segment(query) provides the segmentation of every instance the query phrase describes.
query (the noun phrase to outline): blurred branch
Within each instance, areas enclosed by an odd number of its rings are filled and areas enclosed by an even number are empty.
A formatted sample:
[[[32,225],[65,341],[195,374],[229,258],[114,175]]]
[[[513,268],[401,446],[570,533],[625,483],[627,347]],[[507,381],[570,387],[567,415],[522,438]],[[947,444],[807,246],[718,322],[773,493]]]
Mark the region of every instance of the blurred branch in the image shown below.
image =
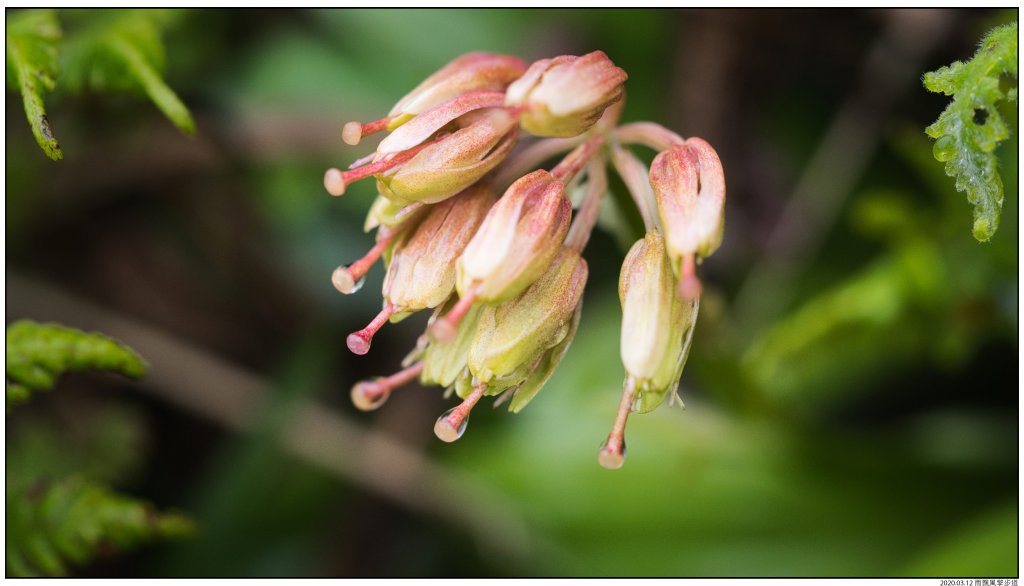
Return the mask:
[[[947,10],[893,10],[884,12],[888,22],[884,32],[868,53],[862,67],[859,91],[845,101],[825,133],[800,177],[785,208],[763,247],[764,251],[739,289],[734,305],[735,323],[744,324],[747,332],[755,331],[789,304],[801,269],[814,259],[825,237],[835,222],[840,209],[862,175],[882,140],[883,124],[892,105],[911,88],[917,89],[925,55],[944,39],[953,22],[953,15]]]
[[[407,508],[439,518],[470,533],[489,561],[514,567],[537,554],[538,541],[502,494],[471,476],[428,459],[392,439],[388,435],[349,421],[346,417],[311,401],[297,407],[290,420],[284,424],[279,438],[283,448],[295,456]],[[254,425],[263,409],[269,404],[270,385],[257,375],[226,363],[186,343],[138,321],[108,311],[45,284],[7,272],[7,310],[9,316],[30,316],[39,320],[51,320],[79,328],[102,331],[125,342],[150,359],[153,367],[139,387],[185,410],[237,431],[247,431]]]

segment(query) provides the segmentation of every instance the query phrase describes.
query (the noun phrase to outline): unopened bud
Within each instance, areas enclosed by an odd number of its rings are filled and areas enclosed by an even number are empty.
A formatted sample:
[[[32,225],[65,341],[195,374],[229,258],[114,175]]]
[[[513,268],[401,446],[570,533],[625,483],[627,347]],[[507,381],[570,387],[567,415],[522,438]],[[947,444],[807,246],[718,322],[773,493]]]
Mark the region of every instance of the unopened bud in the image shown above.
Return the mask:
[[[482,306],[477,306],[470,309],[466,316],[460,321],[452,338],[447,341],[430,340],[423,351],[421,359],[424,366],[420,379],[423,384],[435,384],[447,388],[455,384],[458,379],[467,373],[467,366],[469,346],[474,334]],[[451,307],[439,308],[431,320],[435,320]]]
[[[563,183],[542,169],[521,178],[511,185],[490,211],[458,262],[456,286],[461,296],[471,295],[484,302],[493,303],[514,297],[531,285],[548,267],[560,248],[569,227],[571,204],[565,196]]]
[[[456,262],[497,198],[492,188],[487,183],[478,183],[457,195],[431,206],[403,244],[391,257],[383,286],[383,296],[403,311],[415,311],[440,305],[450,296],[455,286]]]
[[[520,295],[501,304],[484,306],[468,353],[468,365],[475,381],[489,384],[489,393],[496,393],[509,387],[521,384],[538,366],[537,360],[548,350],[558,345],[568,336],[572,326],[572,319],[580,303],[588,271],[586,262],[573,249],[563,248],[545,273]]]
[[[650,411],[659,405],[668,393],[674,390],[681,375],[692,334],[692,329],[697,309],[696,300],[682,299],[676,293],[677,286],[663,238],[657,231],[650,231],[630,249],[622,266],[619,284],[619,295],[623,313],[620,349],[621,357],[628,377],[633,383],[636,396],[633,410],[639,412]]]
[[[457,96],[476,91],[504,91],[509,84],[522,75],[526,68],[525,62],[516,57],[504,55],[478,52],[461,55],[427,78],[397,103],[390,112],[390,116],[409,115],[416,115]]]
[[[471,112],[457,121],[465,125],[451,134],[438,139],[423,147],[410,160],[376,175],[379,193],[396,202],[405,203],[419,202],[435,203],[446,199],[470,186],[499,164],[508,154],[516,143],[516,123],[514,117],[502,109],[493,108]]]
[[[713,253],[721,244],[724,227],[725,182],[721,163],[714,149],[701,138],[689,138],[684,144],[676,146],[657,155],[651,165],[650,181],[653,188],[659,217],[665,233],[666,245],[676,273],[680,274],[683,258],[705,257]]]
[[[540,391],[554,373],[572,342],[575,336],[581,316],[582,304],[579,304],[570,321],[566,326],[566,331],[560,342],[544,352],[528,376],[514,391],[509,408],[510,412],[517,413],[525,407]]]
[[[523,108],[520,123],[524,129],[537,136],[552,137],[568,137],[577,136],[590,129],[601,117],[607,107],[621,99],[627,74],[619,68],[600,50],[581,56],[563,56],[534,62],[523,76],[509,86],[506,95],[506,105]]]

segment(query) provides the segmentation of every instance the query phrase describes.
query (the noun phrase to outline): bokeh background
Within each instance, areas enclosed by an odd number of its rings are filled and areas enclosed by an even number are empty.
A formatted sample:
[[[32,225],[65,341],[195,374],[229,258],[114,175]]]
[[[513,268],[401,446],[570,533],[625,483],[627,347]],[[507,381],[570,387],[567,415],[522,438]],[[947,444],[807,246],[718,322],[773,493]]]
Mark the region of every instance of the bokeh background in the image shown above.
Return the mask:
[[[193,516],[201,529],[190,539],[109,555],[75,571],[84,576],[420,576],[448,575],[873,576],[992,576],[1018,573],[1018,150],[1016,133],[999,151],[1007,196],[1000,229],[987,245],[972,240],[970,207],[934,159],[924,131],[949,100],[924,91],[921,74],[972,54],[985,30],[1017,18],[1017,11],[895,10],[447,10],[227,11],[176,12],[167,42],[167,80],[196,116],[198,135],[185,137],[145,99],[129,95],[51,94],[47,107],[66,159],[53,163],[36,147],[15,93],[6,99],[6,319],[51,320],[116,336],[149,359],[153,371],[139,384],[100,374],[76,374],[7,417],[7,452],[62,453],[83,470],[119,458],[117,488]],[[341,296],[331,287],[330,272],[371,246],[360,225],[374,193],[367,181],[332,199],[320,185],[324,169],[366,155],[376,141],[349,148],[339,138],[344,121],[376,119],[420,79],[470,49],[508,52],[529,59],[602,50],[629,73],[624,121],[652,120],[715,145],[726,169],[728,197],[724,246],[701,267],[707,291],[681,391],[687,410],[663,408],[629,420],[629,460],[619,472],[600,469],[595,456],[615,414],[622,378],[615,285],[624,250],[623,234],[598,233],[585,253],[591,268],[580,331],[560,369],[536,401],[518,415],[480,407],[461,441],[445,446],[432,435],[433,421],[449,406],[438,389],[406,388],[375,413],[359,413],[349,403],[349,388],[362,377],[393,372],[422,329],[424,315],[384,329],[365,358],[349,354],[343,340],[379,309],[380,266],[357,295]],[[1016,131],[1016,104],[1003,113]]]

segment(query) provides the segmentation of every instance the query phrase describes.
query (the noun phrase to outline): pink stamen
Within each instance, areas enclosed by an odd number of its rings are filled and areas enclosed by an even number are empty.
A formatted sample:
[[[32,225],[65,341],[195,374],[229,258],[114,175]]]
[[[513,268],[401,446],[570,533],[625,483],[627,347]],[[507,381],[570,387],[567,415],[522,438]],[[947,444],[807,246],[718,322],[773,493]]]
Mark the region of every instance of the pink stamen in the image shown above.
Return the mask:
[[[333,196],[339,196],[344,194],[347,186],[361,179],[384,172],[409,160],[425,148],[447,135],[439,135],[435,140],[424,143],[403,151],[386,156],[372,163],[357,168],[342,172],[336,168],[331,168],[325,173],[324,182],[325,189]]]
[[[353,146],[358,145],[361,139],[365,137],[387,129],[388,125],[396,116],[388,116],[365,124],[357,121],[352,121],[345,124],[342,131],[342,138],[345,143]]]
[[[423,362],[418,362],[390,376],[357,383],[352,389],[351,396],[354,405],[361,410],[370,411],[379,408],[387,399],[393,390],[410,382],[418,376],[423,371]]]
[[[354,353],[358,355],[364,355],[369,351],[373,336],[388,320],[398,310],[392,303],[388,302],[372,321],[363,329],[349,335],[347,339],[347,347]]]
[[[332,281],[336,289],[345,294],[353,293],[357,289],[357,285],[365,276],[374,263],[378,260],[397,234],[397,231],[382,232],[375,245],[362,257],[349,265],[337,268],[332,276]]]
[[[482,397],[487,388],[487,384],[480,384],[474,388],[470,395],[465,398],[462,403],[437,420],[434,430],[437,437],[443,441],[450,443],[458,439],[462,434],[465,428],[465,421],[473,408]]]
[[[618,469],[624,464],[626,449],[624,433],[627,420],[635,396],[635,381],[630,377],[626,382],[612,429],[605,443],[600,450],[598,459],[601,466],[608,469]]]
[[[687,300],[697,299],[701,295],[702,289],[702,285],[696,274],[695,263],[695,256],[691,254],[683,258],[680,272],[679,291],[680,298]]]
[[[457,331],[458,325],[477,299],[477,292],[474,287],[467,292],[465,296],[461,297],[452,309],[444,316],[438,319],[431,327],[430,333],[434,339],[440,342],[448,342],[454,339]]]

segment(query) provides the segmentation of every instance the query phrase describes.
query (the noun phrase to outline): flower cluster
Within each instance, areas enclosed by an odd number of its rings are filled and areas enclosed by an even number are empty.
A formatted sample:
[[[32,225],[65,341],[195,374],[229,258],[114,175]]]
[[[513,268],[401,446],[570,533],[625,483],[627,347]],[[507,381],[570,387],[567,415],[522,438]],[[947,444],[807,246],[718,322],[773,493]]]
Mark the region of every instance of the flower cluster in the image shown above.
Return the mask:
[[[373,177],[379,194],[369,210],[364,229],[376,231],[376,244],[361,259],[335,270],[331,281],[341,293],[354,293],[378,258],[386,264],[382,311],[364,328],[348,336],[347,345],[356,355],[369,352],[373,335],[388,321],[397,322],[415,311],[433,310],[427,329],[395,375],[359,382],[352,390],[352,402],[363,411],[379,408],[396,388],[418,378],[422,384],[443,386],[463,400],[436,420],[435,434],[448,443],[463,435],[471,410],[484,396],[497,396],[496,405],[508,401],[511,412],[518,412],[537,395],[558,365],[576,333],[588,268],[581,254],[595,225],[608,184],[608,168],[620,175],[645,223],[646,235],[632,246],[622,266],[618,291],[623,309],[621,356],[626,372],[623,394],[611,432],[599,453],[599,462],[608,469],[621,467],[625,454],[624,430],[628,413],[652,411],[668,396],[679,403],[676,389],[688,354],[702,289],[695,272],[696,263],[719,247],[722,237],[725,188],[721,164],[712,146],[698,138],[685,139],[654,123],[619,124],[627,75],[600,51],[581,56],[562,56],[527,64],[515,57],[473,52],[450,62],[399,101],[386,117],[369,123],[350,122],[343,128],[343,141],[354,145],[373,133],[388,132],[372,154],[343,171],[332,168],[323,176],[327,192],[338,197],[354,181]],[[649,169],[626,146],[643,145],[658,152]],[[522,130],[538,138],[513,154]],[[545,160],[567,153],[550,171],[540,168]]]

